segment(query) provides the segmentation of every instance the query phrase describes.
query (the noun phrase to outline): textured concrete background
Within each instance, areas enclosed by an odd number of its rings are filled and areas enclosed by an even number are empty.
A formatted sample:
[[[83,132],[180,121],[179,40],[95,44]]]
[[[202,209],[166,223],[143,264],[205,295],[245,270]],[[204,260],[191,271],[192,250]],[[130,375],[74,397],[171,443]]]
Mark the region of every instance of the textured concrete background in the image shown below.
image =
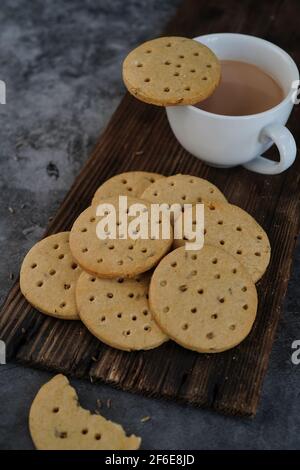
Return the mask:
[[[53,215],[88,155],[98,136],[119,102],[124,92],[120,71],[120,63],[128,51],[138,43],[159,34],[163,26],[175,10],[179,0],[74,0],[70,1],[56,0],[7,0],[1,1],[0,18],[0,79],[7,83],[7,105],[0,105],[0,299],[2,303],[12,283],[11,273],[17,274],[23,256],[43,232],[49,217]],[[300,338],[300,283],[300,249],[298,249],[284,311],[275,343],[258,413],[254,419],[239,419],[220,416],[211,412],[125,393],[104,385],[93,385],[85,381],[71,380],[78,390],[81,403],[93,411],[96,407],[96,399],[112,400],[112,408],[102,407],[102,414],[123,424],[127,430],[142,436],[144,449],[283,449],[300,448],[300,368],[291,363],[292,341]],[[52,374],[8,364],[0,367],[0,449],[26,449],[32,447],[27,427],[29,406],[39,388]],[[150,421],[141,424],[141,418],[147,415],[152,416]]]

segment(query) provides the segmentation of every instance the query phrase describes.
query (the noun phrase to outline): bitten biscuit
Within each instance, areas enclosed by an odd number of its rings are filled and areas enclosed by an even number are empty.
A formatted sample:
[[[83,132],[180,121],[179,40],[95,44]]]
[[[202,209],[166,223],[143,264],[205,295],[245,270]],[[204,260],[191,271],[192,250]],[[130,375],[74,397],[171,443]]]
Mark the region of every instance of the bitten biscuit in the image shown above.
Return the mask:
[[[141,439],[133,435],[127,437],[121,425],[112,422],[99,415],[92,415],[91,412],[81,407],[78,402],[78,397],[74,388],[70,386],[67,378],[63,375],[59,374],[43,385],[37,394],[31,406],[29,417],[29,427],[31,436],[35,446],[39,450],[135,450],[140,447]]]
[[[123,64],[123,80],[129,92],[141,101],[152,104],[162,106],[195,104],[209,97],[219,84],[221,73],[221,67],[218,59],[210,49],[197,41],[182,37],[162,37],[144,43],[129,53]]]

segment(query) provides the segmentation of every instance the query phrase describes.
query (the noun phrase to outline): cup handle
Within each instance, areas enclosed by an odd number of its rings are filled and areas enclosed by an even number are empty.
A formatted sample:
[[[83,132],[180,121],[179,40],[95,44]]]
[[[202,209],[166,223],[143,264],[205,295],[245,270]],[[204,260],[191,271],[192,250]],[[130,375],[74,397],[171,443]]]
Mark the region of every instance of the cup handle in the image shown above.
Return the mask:
[[[285,126],[274,123],[263,128],[260,137],[260,142],[267,142],[268,140],[272,140],[278,148],[280,156],[280,162],[275,162],[261,156],[258,157],[244,165],[245,168],[254,172],[273,175],[281,173],[291,166],[295,159],[297,151],[296,144],[293,136],[289,130]]]

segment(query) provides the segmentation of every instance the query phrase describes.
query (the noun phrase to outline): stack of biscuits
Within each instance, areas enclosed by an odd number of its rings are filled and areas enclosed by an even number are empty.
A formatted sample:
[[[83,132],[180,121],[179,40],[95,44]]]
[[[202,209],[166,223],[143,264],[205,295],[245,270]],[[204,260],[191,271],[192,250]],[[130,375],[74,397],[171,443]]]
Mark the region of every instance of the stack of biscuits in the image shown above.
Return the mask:
[[[255,284],[265,272],[270,259],[270,245],[266,233],[247,212],[227,202],[226,198],[218,188],[209,181],[195,176],[179,174],[167,177],[154,173],[136,171],[120,174],[112,177],[98,188],[89,207],[76,219],[70,232],[57,233],[39,241],[29,252],[22,263],[20,279],[21,290],[28,301],[42,313],[66,320],[81,320],[91,333],[104,343],[118,349],[127,351],[152,349],[171,339],[186,348],[202,353],[217,353],[233,347],[240,343],[251,331],[257,312],[257,293]],[[157,220],[159,236],[140,237],[141,226],[137,225],[130,236],[125,236],[120,229],[119,206],[119,196],[127,196],[129,226],[135,220],[129,209],[142,204],[146,209],[144,216],[149,221],[151,204],[179,204],[193,220],[196,204],[204,204],[204,245],[202,249],[186,250],[186,239],[174,239],[171,219],[168,238],[163,237],[161,219]],[[98,228],[108,212],[98,209],[112,206],[116,209],[114,233],[106,232],[106,237],[99,238]]]

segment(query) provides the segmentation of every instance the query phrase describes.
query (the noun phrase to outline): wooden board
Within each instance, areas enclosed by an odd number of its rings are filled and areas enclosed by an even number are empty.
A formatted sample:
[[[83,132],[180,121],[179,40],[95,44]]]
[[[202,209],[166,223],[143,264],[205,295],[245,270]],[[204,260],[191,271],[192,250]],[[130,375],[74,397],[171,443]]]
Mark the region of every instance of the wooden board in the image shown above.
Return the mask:
[[[164,110],[141,103],[127,94],[122,101],[47,231],[47,234],[69,229],[77,216],[89,203],[98,185],[112,175],[127,170],[147,170],[161,172],[167,175],[182,172],[207,178],[220,187],[231,201],[249,211],[268,232],[273,249],[271,265],[259,286],[259,311],[255,326],[249,337],[237,348],[218,355],[202,355],[185,350],[170,342],[153,351],[132,353],[121,352],[107,347],[91,336],[80,322],[66,322],[47,317],[34,310],[21,295],[18,281],[8,295],[0,316],[0,336],[6,343],[9,358],[30,365],[81,377],[90,377],[92,381],[102,380],[124,389],[159,397],[166,397],[236,415],[251,415],[255,413],[290,274],[292,257],[299,229],[300,163],[299,157],[291,169],[278,176],[257,175],[240,168],[221,170],[208,167],[182,149],[170,131]],[[186,0],[167,29],[169,34],[180,34],[192,37],[196,35],[220,31],[243,32],[264,37],[282,46],[300,63],[299,32],[300,4],[296,1],[214,1]],[[300,110],[297,106],[288,125],[296,137],[300,140]]]

